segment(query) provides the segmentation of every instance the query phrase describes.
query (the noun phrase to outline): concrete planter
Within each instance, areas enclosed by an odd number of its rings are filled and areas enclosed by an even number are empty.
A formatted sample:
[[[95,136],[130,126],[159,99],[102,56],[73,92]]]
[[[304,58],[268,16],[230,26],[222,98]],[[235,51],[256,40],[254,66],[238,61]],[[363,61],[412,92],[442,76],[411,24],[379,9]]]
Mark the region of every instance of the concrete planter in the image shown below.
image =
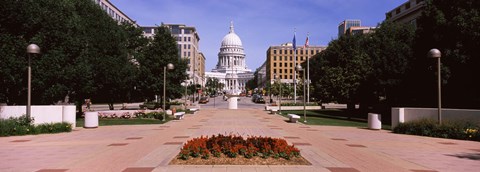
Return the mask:
[[[98,116],[98,112],[85,112],[85,119],[84,128],[97,128],[98,126],[98,120],[99,122]]]
[[[380,130],[382,126],[381,119],[381,115],[379,114],[372,113],[368,113],[368,128],[371,129],[376,130]]]

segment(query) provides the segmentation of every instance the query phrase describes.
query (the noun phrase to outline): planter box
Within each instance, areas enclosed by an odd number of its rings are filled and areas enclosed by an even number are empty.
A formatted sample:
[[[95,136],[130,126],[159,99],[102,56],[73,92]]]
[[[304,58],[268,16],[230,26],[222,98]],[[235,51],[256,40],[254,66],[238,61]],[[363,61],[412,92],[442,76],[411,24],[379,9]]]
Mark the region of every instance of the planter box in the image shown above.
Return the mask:
[[[35,105],[31,107],[31,115],[34,119],[34,124],[36,125],[44,123],[49,123],[66,122],[71,123],[73,128],[75,128],[76,120],[76,107],[73,105]],[[19,117],[26,114],[26,106],[0,106],[0,118],[6,119],[10,117]]]
[[[436,120],[438,119],[438,108],[392,108],[391,112],[392,118],[392,128],[394,128],[400,123],[402,123],[417,120],[424,118]],[[480,123],[480,110],[464,109],[442,109],[442,120],[463,120]]]

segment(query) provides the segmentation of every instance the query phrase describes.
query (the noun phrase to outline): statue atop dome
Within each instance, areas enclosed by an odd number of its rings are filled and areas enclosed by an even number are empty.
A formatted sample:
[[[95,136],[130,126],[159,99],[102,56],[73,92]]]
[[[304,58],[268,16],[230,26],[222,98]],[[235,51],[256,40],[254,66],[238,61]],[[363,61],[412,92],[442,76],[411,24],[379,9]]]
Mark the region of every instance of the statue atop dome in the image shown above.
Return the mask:
[[[231,21],[230,24],[230,29],[229,33],[234,33],[234,28],[233,21]]]

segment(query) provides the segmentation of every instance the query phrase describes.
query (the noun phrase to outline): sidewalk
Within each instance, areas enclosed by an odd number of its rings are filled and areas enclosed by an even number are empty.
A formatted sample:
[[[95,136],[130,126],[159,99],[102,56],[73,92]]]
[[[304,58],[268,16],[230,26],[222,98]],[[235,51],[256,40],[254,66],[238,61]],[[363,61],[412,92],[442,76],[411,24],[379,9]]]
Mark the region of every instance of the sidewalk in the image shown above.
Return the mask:
[[[77,128],[71,133],[30,136],[4,137],[0,138],[0,171],[178,171],[326,171],[340,172],[355,171],[477,171],[480,167],[480,142],[474,142],[393,134],[387,131],[378,131],[348,127],[310,126],[285,122],[285,118],[259,110],[247,109],[232,110],[222,109],[203,109],[194,115],[188,115],[181,121],[172,121],[162,125],[108,126],[102,126],[96,129],[89,129]],[[198,166],[184,166],[168,165],[169,161],[177,155],[182,144],[188,140],[202,135],[225,134],[239,134],[245,136],[249,135],[278,137],[285,138],[288,142],[296,145],[301,151],[302,155],[313,164],[310,166]]]

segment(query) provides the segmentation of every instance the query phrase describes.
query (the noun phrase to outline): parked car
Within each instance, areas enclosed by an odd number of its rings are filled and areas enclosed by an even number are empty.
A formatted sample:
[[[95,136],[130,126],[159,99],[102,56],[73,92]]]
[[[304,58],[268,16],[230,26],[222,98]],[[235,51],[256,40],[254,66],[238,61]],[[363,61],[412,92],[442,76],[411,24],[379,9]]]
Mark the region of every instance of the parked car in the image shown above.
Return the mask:
[[[255,103],[265,103],[265,99],[264,101],[263,97],[260,97],[256,99]]]
[[[202,97],[201,99],[200,97],[199,103],[205,104],[209,102],[208,97]]]
[[[256,102],[256,99],[260,97],[261,97],[261,95],[255,94],[253,94],[252,97],[252,102]]]

